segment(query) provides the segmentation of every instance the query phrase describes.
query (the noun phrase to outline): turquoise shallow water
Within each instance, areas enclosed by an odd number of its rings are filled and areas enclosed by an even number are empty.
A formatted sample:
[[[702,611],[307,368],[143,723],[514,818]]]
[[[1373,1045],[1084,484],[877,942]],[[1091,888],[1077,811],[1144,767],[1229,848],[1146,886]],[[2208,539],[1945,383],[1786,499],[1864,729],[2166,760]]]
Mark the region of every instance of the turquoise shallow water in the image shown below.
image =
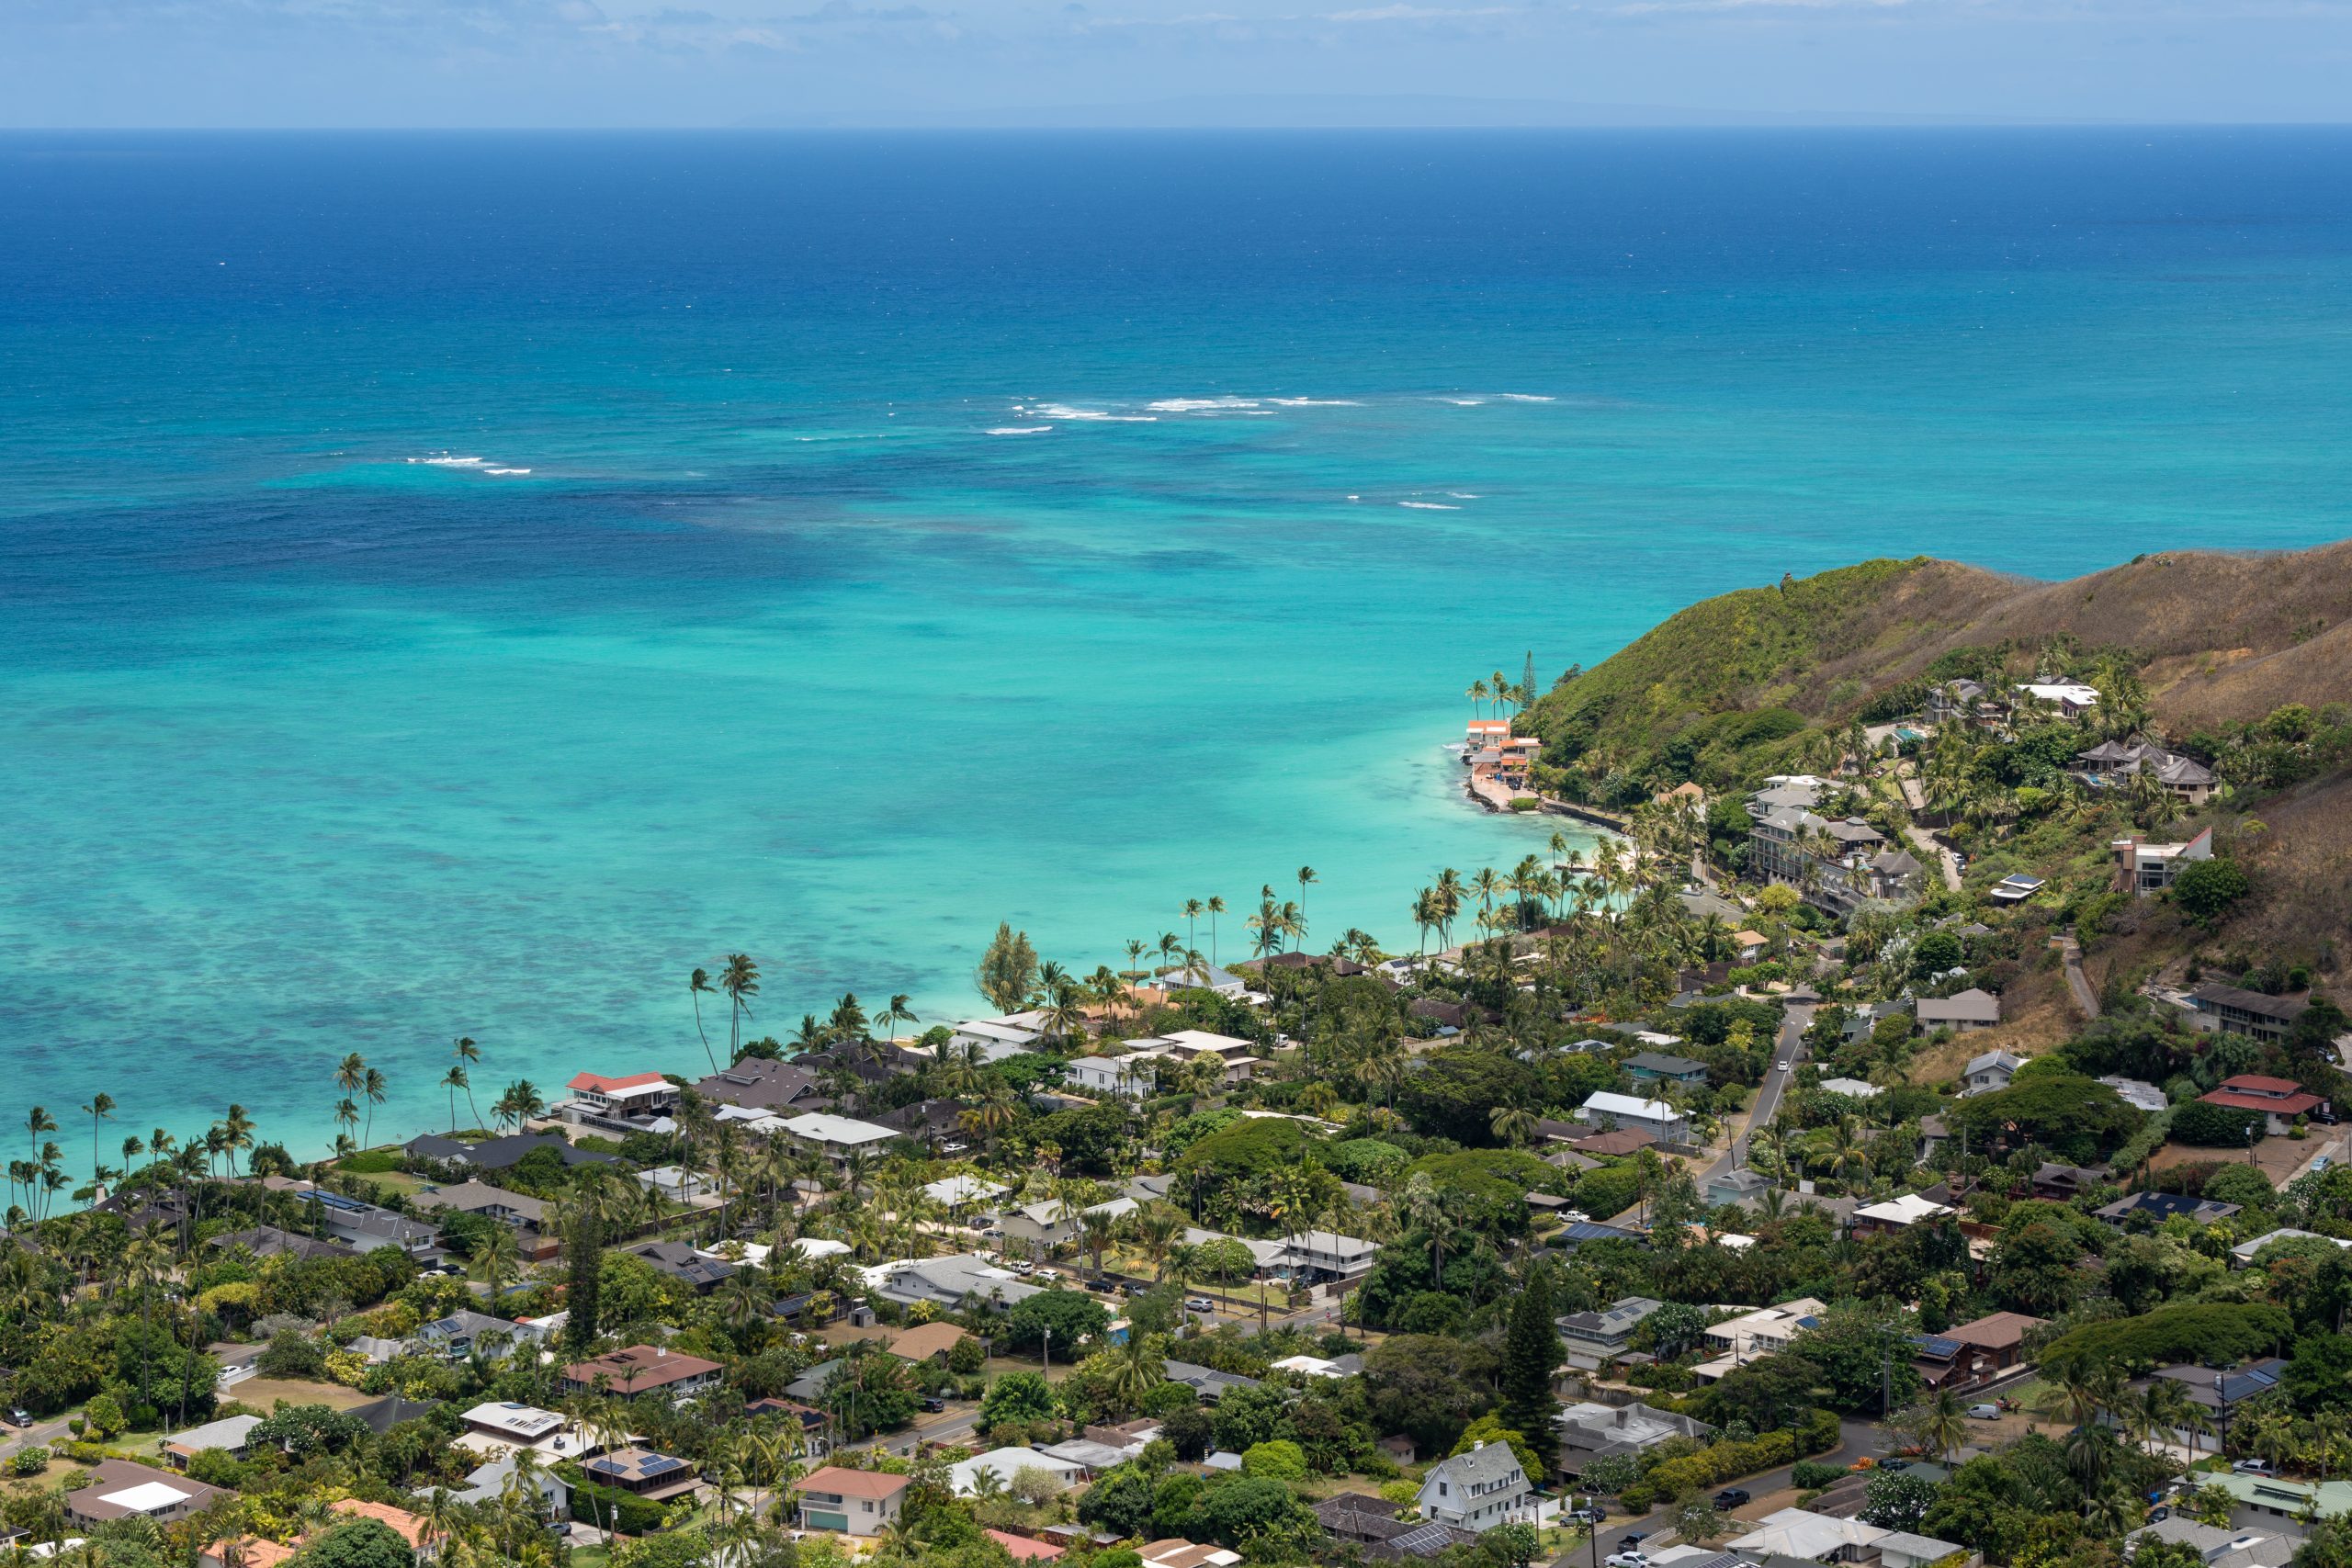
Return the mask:
[[[2345,420],[2352,412],[2352,138],[2337,132],[1020,138],[6,138],[0,159],[0,1120],[76,1106],[106,1089],[130,1127],[199,1125],[234,1099],[304,1148],[327,1134],[333,1062],[356,1048],[392,1077],[378,1134],[438,1124],[448,1039],[481,1042],[481,1086],[698,1061],[684,974],[740,944],[768,970],[757,1026],[781,1032],[843,990],[911,993],[926,1020],[974,1007],[967,972],[999,918],[1087,969],[1213,892],[1240,909],[1307,863],[1315,940],[1355,923],[1408,943],[1408,900],[1442,865],[1509,864],[1548,831],[1467,809],[1446,755],[1475,673],[1592,661],[1691,598],[1875,554],[1930,551],[2054,577],[2163,546],[2291,547],[2346,532]]]

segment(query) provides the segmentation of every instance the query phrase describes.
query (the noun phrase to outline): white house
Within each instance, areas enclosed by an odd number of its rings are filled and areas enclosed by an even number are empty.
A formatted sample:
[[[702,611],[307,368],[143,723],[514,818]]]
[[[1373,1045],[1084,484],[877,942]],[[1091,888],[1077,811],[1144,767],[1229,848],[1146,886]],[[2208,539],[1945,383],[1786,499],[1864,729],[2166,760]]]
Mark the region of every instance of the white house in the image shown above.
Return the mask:
[[[820,1151],[831,1159],[839,1162],[854,1150],[874,1148],[899,1134],[892,1129],[852,1118],[821,1112],[813,1112],[789,1118],[784,1123],[784,1132],[797,1142]]]
[[[989,1202],[1011,1190],[1008,1187],[969,1175],[956,1175],[928,1183],[922,1189],[924,1196],[954,1214]]]
[[[2004,1050],[1995,1050],[1973,1058],[1962,1068],[1963,1096],[1981,1094],[2008,1088],[2016,1074],[2030,1059]]]
[[[1665,1100],[1654,1100],[1610,1091],[1595,1091],[1577,1111],[1577,1120],[1598,1125],[1605,1120],[1618,1129],[1650,1133],[1659,1143],[1680,1144],[1689,1142],[1689,1120]]]
[[[1532,1501],[1527,1476],[1509,1443],[1479,1442],[1471,1451],[1442,1460],[1426,1473],[1416,1501],[1424,1519],[1478,1533],[1519,1519]]]
[[[2018,684],[2015,689],[2019,695],[2057,707],[2068,718],[2078,717],[2097,705],[2099,697],[2096,688],[2075,682],[2030,682]]]
[[[1087,1056],[1074,1058],[1065,1066],[1065,1082],[1072,1087],[1099,1094],[1106,1093],[1138,1099],[1150,1095],[1155,1086],[1154,1068],[1164,1057],[1155,1052],[1139,1055]]]
[[[1923,1032],[1948,1026],[1960,1032],[1989,1029],[2000,1022],[2001,1010],[1999,998],[1980,988],[1972,987],[1949,998],[1920,998],[1913,1010]]]
[[[1080,1463],[1045,1454],[1033,1448],[996,1448],[950,1466],[948,1475],[951,1488],[957,1496],[971,1496],[977,1495],[980,1472],[988,1471],[1008,1486],[1020,1470],[1034,1469],[1051,1474],[1067,1483],[1084,1478],[1085,1467]]]
[[[1763,1517],[1756,1529],[1727,1543],[1731,1551],[1746,1553],[1767,1554],[1819,1562],[1860,1562],[1871,1555],[1871,1549],[1894,1532],[1854,1519],[1840,1518],[1795,1508],[1783,1508]]]
[[[983,1060],[991,1063],[1035,1050],[1043,1038],[1043,1031],[1037,1027],[1039,1014],[1021,1013],[993,1019],[964,1021],[954,1026],[946,1049],[954,1051],[976,1048]]]
[[[684,1204],[704,1196],[711,1190],[710,1182],[702,1174],[678,1166],[665,1166],[639,1172],[636,1178],[639,1184],[651,1190],[671,1201]]]

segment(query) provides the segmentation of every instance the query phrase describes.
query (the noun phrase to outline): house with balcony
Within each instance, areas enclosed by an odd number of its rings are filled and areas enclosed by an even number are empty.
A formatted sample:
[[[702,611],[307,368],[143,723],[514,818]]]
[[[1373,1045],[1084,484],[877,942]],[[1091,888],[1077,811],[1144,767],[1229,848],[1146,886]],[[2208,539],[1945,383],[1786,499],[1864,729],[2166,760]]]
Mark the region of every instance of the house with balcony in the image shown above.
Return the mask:
[[[1065,1066],[1064,1081],[1071,1088],[1096,1095],[1108,1094],[1140,1100],[1156,1092],[1156,1066],[1166,1058],[1157,1052],[1137,1055],[1082,1056],[1071,1059]]]
[[[1648,1316],[1661,1308],[1663,1302],[1650,1298],[1627,1295],[1602,1308],[1564,1314],[1554,1321],[1571,1362],[1591,1371],[1627,1353],[1634,1330]]]
[[[646,1393],[661,1393],[673,1398],[690,1395],[718,1384],[724,1371],[718,1362],[657,1347],[639,1345],[562,1368],[562,1385],[567,1393],[606,1392],[624,1399]]]
[[[1923,1033],[1949,1027],[1958,1033],[1991,1029],[2001,1021],[2001,1004],[1998,996],[1973,987],[1949,998],[1918,998],[1913,1010]]]
[[[1628,1059],[1625,1065],[1627,1074],[1637,1086],[1666,1080],[1694,1086],[1705,1085],[1709,1069],[1704,1062],[1653,1051],[1644,1051]]]
[[[2076,754],[2073,773],[2085,782],[2099,787],[2119,787],[2143,774],[2151,775],[2185,806],[2201,806],[2211,799],[2219,783],[2214,772],[2192,759],[2165,750],[2134,734],[2128,741],[2110,740]]]
[[[2055,711],[2057,716],[2069,719],[2080,719],[2098,705],[2098,694],[2096,688],[2078,682],[2058,681],[2038,681],[2017,683],[2014,687],[2013,709],[2021,711],[2036,707]]]
[[[2281,997],[2214,983],[2200,984],[2185,995],[2191,1025],[2201,1030],[2233,1032],[2272,1043],[2283,1042],[2296,1021],[2311,1006],[2308,998]]]
[[[801,1529],[831,1531],[856,1537],[877,1537],[898,1521],[905,1495],[912,1483],[910,1476],[827,1465],[802,1478],[797,1489]]]
[[[1634,1131],[1647,1134],[1659,1144],[1682,1145],[1690,1142],[1690,1124],[1687,1116],[1664,1100],[1607,1091],[1596,1091],[1576,1112],[1578,1120],[1606,1130]]]
[[[668,1130],[656,1124],[666,1121],[676,1108],[678,1090],[661,1073],[650,1071],[617,1077],[582,1071],[566,1085],[571,1097],[552,1108],[552,1113],[571,1123],[622,1136],[638,1132]]]
[[[1976,1056],[1965,1065],[1962,1075],[1963,1097],[1991,1092],[2009,1087],[2017,1073],[2030,1058],[2004,1050],[1995,1050]]]
[[[2188,866],[2213,857],[2212,834],[2209,827],[2186,842],[2169,843],[2148,842],[2134,835],[2112,840],[2109,847],[2116,862],[2115,889],[2143,898],[2168,889]]]
[[[1790,1302],[1748,1312],[1709,1326],[1702,1336],[1704,1346],[1720,1353],[1715,1359],[1693,1369],[1695,1375],[1711,1382],[1747,1362],[1787,1350],[1801,1333],[1815,1325],[1826,1306],[1815,1298],[1799,1298]]]

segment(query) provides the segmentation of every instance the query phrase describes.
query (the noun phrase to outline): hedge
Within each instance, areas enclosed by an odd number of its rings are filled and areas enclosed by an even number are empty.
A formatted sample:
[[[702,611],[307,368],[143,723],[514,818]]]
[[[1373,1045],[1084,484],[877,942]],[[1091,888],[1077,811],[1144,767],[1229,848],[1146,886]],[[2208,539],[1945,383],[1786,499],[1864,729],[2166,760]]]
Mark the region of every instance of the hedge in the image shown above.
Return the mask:
[[[2136,1317],[2105,1320],[2085,1325],[2052,1340],[2042,1349],[2039,1366],[2046,1375],[2060,1376],[2069,1370],[2114,1360],[2140,1371],[2178,1362],[2234,1361],[2257,1352],[2282,1349],[2292,1337],[2292,1320],[2285,1310],[2274,1306],[2191,1303],[2160,1307]]]
[[[571,1516],[574,1520],[631,1535],[644,1535],[662,1529],[669,1519],[667,1507],[628,1493],[587,1481],[575,1471],[570,1478]]]
[[[1681,1457],[1662,1461],[1650,1470],[1642,1482],[1622,1495],[1628,1510],[1640,1511],[1653,1502],[1790,1464],[1802,1458],[1836,1448],[1841,1439],[1838,1419],[1833,1412],[1817,1408],[1811,1410],[1797,1431],[1775,1430],[1746,1441],[1723,1441]]]

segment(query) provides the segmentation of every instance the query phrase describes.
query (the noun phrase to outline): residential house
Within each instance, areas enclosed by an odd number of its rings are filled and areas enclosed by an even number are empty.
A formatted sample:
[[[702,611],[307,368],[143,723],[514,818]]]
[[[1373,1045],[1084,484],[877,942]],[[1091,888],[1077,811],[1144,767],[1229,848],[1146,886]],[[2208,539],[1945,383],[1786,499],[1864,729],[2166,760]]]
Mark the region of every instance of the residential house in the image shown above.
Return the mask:
[[[2163,1089],[2146,1081],[2121,1076],[2110,1075],[2099,1077],[2098,1081],[2115,1089],[2125,1102],[2144,1112],[2154,1113],[2165,1110],[2169,1102]]]
[[[569,1081],[570,1098],[552,1108],[552,1113],[571,1123],[625,1136],[632,1132],[666,1130],[660,1126],[676,1109],[679,1090],[661,1074],[650,1071],[615,1077],[582,1071]]]
[[[1628,1295],[1603,1308],[1566,1314],[1554,1320],[1572,1364],[1581,1362],[1589,1371],[1627,1353],[1634,1330],[1646,1318],[1664,1305],[1660,1300]]]
[[[1533,1500],[1529,1480],[1510,1444],[1498,1441],[1476,1443],[1471,1450],[1439,1461],[1426,1472],[1416,1501],[1426,1520],[1477,1533],[1520,1519]]]
[[[245,1247],[257,1258],[284,1255],[307,1259],[328,1258],[353,1258],[358,1250],[337,1240],[289,1232],[269,1225],[262,1225],[213,1236],[208,1245],[218,1248]]]
[[[967,1303],[1007,1307],[1041,1291],[1044,1287],[1024,1281],[1016,1274],[970,1253],[894,1262],[865,1270],[868,1286],[885,1298],[908,1306],[927,1302],[936,1307],[959,1309]]]
[[[867,1537],[878,1536],[897,1521],[904,1496],[912,1481],[909,1476],[826,1465],[803,1478],[797,1487],[799,1523],[802,1529]]]
[[[2310,1529],[2301,1520],[2339,1518],[2352,1513],[2352,1481],[2326,1480],[2315,1483],[2232,1473],[2212,1474],[2209,1483],[2222,1485],[2233,1497],[2232,1523],[2236,1529],[2272,1531],[2301,1540]]]
[[[540,1131],[469,1142],[435,1134],[420,1135],[403,1145],[403,1152],[413,1157],[492,1173],[508,1169],[540,1148],[551,1149],[568,1168],[589,1163],[615,1164],[612,1156],[579,1148],[559,1132]]]
[[[317,1212],[318,1224],[334,1239],[361,1252],[391,1246],[413,1257],[435,1250],[438,1235],[436,1225],[395,1212],[334,1193],[312,1190],[300,1196]]]
[[[2014,688],[2015,694],[2028,704],[2040,704],[2054,707],[2062,716],[2071,719],[2080,718],[2097,705],[2099,697],[2096,688],[2077,682],[2055,681],[2039,681],[2018,683]]]
[[[2298,1544],[2282,1533],[2209,1526],[2182,1514],[2172,1514],[2125,1536],[2122,1548],[2128,1562],[2143,1541],[2154,1540],[2186,1547],[2199,1558],[2205,1568],[2287,1568]]]
[[[236,1494],[184,1476],[120,1460],[106,1459],[83,1473],[86,1484],[64,1494],[64,1506],[69,1517],[86,1526],[119,1518],[143,1517],[160,1524],[174,1524]]]
[[[951,1218],[961,1218],[1011,1191],[1010,1187],[968,1175],[956,1175],[928,1183],[922,1189],[925,1197],[946,1212]]]
[[[599,1450],[596,1443],[586,1438],[561,1415],[515,1402],[486,1402],[467,1410],[461,1417],[466,1428],[455,1440],[458,1445],[492,1459],[526,1447],[548,1459],[571,1459]]]
[[[824,1098],[817,1074],[799,1065],[760,1057],[747,1057],[697,1082],[693,1089],[707,1102],[777,1114],[790,1114],[801,1110],[814,1110]]]
[[[2202,1413],[2202,1420],[2172,1429],[2165,1440],[2198,1454],[2220,1453],[2222,1416],[2248,1400],[2267,1393],[2278,1386],[2289,1363],[2273,1356],[2223,1371],[2187,1362],[2160,1368],[2147,1377],[2133,1380],[2131,1386],[2133,1393],[2143,1395],[2160,1380],[2175,1384],[2188,1402]]]
[[[2116,861],[2115,890],[2143,897],[2168,889],[2188,866],[2212,858],[2212,832],[2209,827],[2184,843],[2150,843],[2135,835],[2112,840],[2110,847]]]
[[[1926,724],[1938,726],[1955,723],[1965,726],[1979,722],[1980,708],[1992,695],[1987,687],[1976,681],[1963,678],[1944,682],[1930,687],[1923,702],[1921,718]]]
[[[1160,976],[1161,985],[1164,989],[1205,989],[1230,1000],[1241,1000],[1248,992],[1248,984],[1243,978],[1227,970],[1212,964],[1189,963]]]
[[[767,1397],[747,1403],[744,1415],[752,1419],[775,1418],[788,1430],[797,1432],[803,1454],[813,1459],[823,1459],[831,1450],[829,1433],[831,1418],[822,1410],[813,1405],[787,1398]]]
[[[2150,1191],[2135,1192],[2094,1211],[2095,1216],[2118,1228],[2126,1228],[2131,1221],[2143,1217],[2157,1224],[2179,1215],[2201,1225],[2230,1218],[2240,1212],[2240,1206],[2177,1194]]]
[[[724,1369],[718,1363],[661,1348],[639,1345],[562,1368],[562,1383],[567,1393],[603,1391],[623,1397],[658,1392],[673,1397],[695,1393],[719,1382]]]
[[[1290,1236],[1279,1261],[1279,1269],[1295,1280],[1306,1281],[1351,1278],[1371,1269],[1380,1247],[1376,1242],[1324,1230],[1308,1230]]]
[[[1690,1124],[1687,1117],[1666,1101],[1606,1091],[1595,1091],[1577,1111],[1577,1120],[1598,1125],[1605,1125],[1604,1130],[1631,1130],[1645,1133],[1661,1144],[1682,1145],[1690,1142]]]
[[[2298,1120],[2326,1109],[2329,1102],[2292,1080],[2253,1074],[2241,1074],[2225,1080],[2216,1089],[2199,1097],[2205,1102],[2233,1109],[2261,1111],[2266,1115],[2268,1134],[2284,1136]]]
[[[1838,1518],[1792,1507],[1777,1510],[1758,1522],[1758,1528],[1727,1542],[1730,1549],[1750,1558],[1764,1554],[1810,1562],[1836,1563],[1870,1562],[1875,1555],[1872,1547],[1894,1532],[1854,1519]]]
[[[874,1150],[898,1134],[893,1129],[866,1122],[823,1112],[809,1112],[786,1119],[781,1130],[799,1145],[814,1149],[837,1165],[844,1161],[853,1151]]]
[[[623,1249],[629,1255],[640,1258],[660,1273],[684,1285],[697,1294],[707,1294],[738,1271],[729,1262],[707,1255],[684,1243],[667,1241],[650,1241]]]
[[[1703,1190],[1703,1199],[1709,1207],[1740,1203],[1750,1198],[1758,1198],[1773,1185],[1770,1178],[1751,1168],[1740,1167],[1709,1176]]]
[[[1093,1213],[1114,1222],[1136,1212],[1139,1206],[1133,1199],[1119,1197],[1078,1211],[1057,1200],[1047,1200],[1006,1211],[1000,1218],[1007,1243],[1020,1243],[1039,1255],[1081,1237],[1085,1231],[1082,1216]]]
[[[687,1461],[634,1446],[616,1449],[582,1463],[582,1472],[590,1482],[657,1502],[665,1502],[692,1493],[701,1484],[698,1473]]]
[[[1044,1037],[1042,1013],[1031,1011],[991,1019],[967,1020],[956,1024],[944,1049],[947,1054],[974,1053],[984,1062],[992,1063],[1036,1050]]]
[[[1010,1483],[1022,1469],[1036,1470],[1069,1483],[1084,1480],[1087,1467],[1077,1461],[1056,1458],[1031,1447],[1000,1447],[962,1461],[949,1467],[949,1486],[957,1495],[973,1496],[979,1490],[982,1472],[992,1474],[1001,1482]]]
[[[1630,1156],[1658,1142],[1653,1134],[1637,1127],[1621,1126],[1600,1132],[1588,1130],[1572,1141],[1575,1152],[1598,1159]]]
[[[1922,1568],[1955,1556],[1962,1558],[1962,1568],[1980,1568],[1982,1554],[1962,1545],[1907,1531],[1895,1531],[1880,1537],[1874,1543],[1881,1568]]]
[[[1242,1375],[1225,1372],[1195,1364],[1170,1359],[1164,1362],[1164,1374],[1168,1381],[1182,1383],[1193,1388],[1203,1403],[1216,1404],[1228,1390],[1240,1388],[1254,1388],[1260,1386],[1258,1380]]]
[[[1799,1298],[1790,1302],[1752,1311],[1709,1326],[1702,1337],[1707,1348],[1720,1352],[1715,1359],[1692,1369],[1696,1376],[1711,1382],[1748,1361],[1787,1350],[1802,1332],[1817,1325],[1825,1304],[1815,1298]]]
[[[2111,1173],[2104,1167],[2080,1167],[2056,1162],[2043,1162],[2037,1168],[2031,1179],[2033,1196],[2052,1201],[2065,1202],[2113,1182]]]
[[[2033,897],[2044,886],[2044,879],[2024,874],[2014,874],[2002,879],[1987,891],[1989,902],[2005,907],[2020,904]]]
[[[1858,1100],[1865,1100],[1876,1098],[1883,1092],[1883,1089],[1863,1080],[1842,1077],[1822,1079],[1817,1086],[1820,1091],[1842,1096]]]
[[[380,1437],[402,1422],[423,1418],[439,1406],[434,1401],[413,1401],[397,1394],[383,1396],[350,1409],[347,1413],[364,1423],[374,1435]]]
[[[2007,1088],[2028,1058],[2005,1050],[1995,1050],[1973,1058],[1962,1070],[1962,1096],[1985,1093]]]
[[[1560,1416],[1560,1468],[1565,1474],[1579,1475],[1595,1460],[1639,1452],[1679,1436],[1704,1442],[1715,1428],[1687,1415],[1655,1409],[1640,1402],[1621,1406],[1585,1402],[1568,1406]]]
[[[1709,1070],[1705,1063],[1679,1056],[1646,1051],[1632,1056],[1625,1064],[1627,1074],[1638,1085],[1667,1079],[1689,1085],[1702,1085],[1706,1083]]]
[[[2311,1006],[2307,998],[2290,998],[2209,982],[2194,987],[2187,996],[2192,1025],[2200,1029],[2238,1033],[2274,1043],[2284,1041],[2295,1021]]]
[[[1153,1051],[1138,1055],[1082,1056],[1071,1059],[1065,1066],[1064,1080],[1072,1087],[1096,1094],[1114,1094],[1134,1099],[1144,1099],[1155,1091],[1156,1083],[1155,1070],[1166,1057]]]
[[[1157,1070],[1163,1062],[1181,1069],[1189,1069],[1204,1060],[1213,1058],[1224,1066],[1224,1081],[1229,1085],[1249,1081],[1262,1060],[1250,1053],[1255,1049],[1249,1041],[1196,1030],[1182,1030],[1163,1036],[1145,1038],[1131,1042],[1132,1051],[1124,1060],[1136,1064],[1139,1058],[1151,1060]]]
[[[221,1451],[231,1459],[242,1461],[249,1456],[251,1430],[265,1418],[249,1415],[222,1418],[187,1429],[164,1441],[160,1455],[173,1469],[185,1472],[198,1454],[209,1451]]]
[[[479,1348],[491,1360],[502,1359],[520,1345],[537,1343],[542,1336],[536,1335],[514,1321],[462,1308],[447,1316],[421,1325],[414,1336],[414,1342],[424,1350],[460,1359],[469,1356]]]
[[[1213,1544],[1202,1544],[1177,1538],[1169,1538],[1148,1543],[1139,1549],[1143,1568],[1232,1568],[1242,1561],[1239,1553]]]
[[[1949,998],[1917,998],[1913,1011],[1923,1032],[1948,1027],[1961,1033],[1992,1028],[2001,1021],[2001,1004],[1997,996],[1973,987]]]
[[[1912,1193],[1883,1201],[1863,1205],[1853,1211],[1851,1228],[1854,1234],[1898,1234],[1917,1224],[1950,1216],[1955,1212],[1951,1207]]]
[[[450,1489],[451,1500],[475,1506],[499,1502],[506,1495],[510,1480],[518,1476],[519,1469],[512,1451],[504,1452],[469,1472],[461,1487]],[[531,1468],[530,1478],[540,1496],[540,1517],[557,1521],[570,1517],[571,1487],[551,1466],[537,1465]],[[429,1497],[432,1489],[424,1487],[416,1495]]]
[[[1318,1520],[1336,1541],[1360,1548],[1367,1562],[1391,1562],[1431,1559],[1454,1547],[1476,1546],[1478,1535],[1449,1525],[1398,1520],[1396,1506],[1381,1498],[1358,1493],[1343,1493],[1313,1505]]]
[[[678,1165],[669,1165],[639,1171],[635,1177],[639,1184],[653,1191],[672,1204],[687,1205],[705,1196],[716,1196],[716,1182],[701,1172]]]
[[[556,1238],[548,1234],[546,1201],[472,1179],[442,1187],[426,1189],[413,1197],[413,1205],[418,1212],[444,1222],[450,1214],[478,1214],[503,1224],[516,1233],[518,1249],[525,1258],[538,1261],[555,1255],[560,1249]]]
[[[2144,773],[2151,775],[2179,801],[2190,807],[2202,806],[2212,796],[2219,780],[2211,770],[2189,758],[2168,750],[2136,735],[2124,741],[2109,740],[2076,754],[2074,773],[2086,782],[2100,785],[2120,784]]]
[[[2275,1229],[2240,1244],[2231,1249],[2232,1268],[2251,1267],[2264,1249],[2277,1243],[2296,1240],[2326,1241],[2341,1249],[2352,1249],[2352,1239],[2324,1236],[2307,1231],[2290,1227]]]

